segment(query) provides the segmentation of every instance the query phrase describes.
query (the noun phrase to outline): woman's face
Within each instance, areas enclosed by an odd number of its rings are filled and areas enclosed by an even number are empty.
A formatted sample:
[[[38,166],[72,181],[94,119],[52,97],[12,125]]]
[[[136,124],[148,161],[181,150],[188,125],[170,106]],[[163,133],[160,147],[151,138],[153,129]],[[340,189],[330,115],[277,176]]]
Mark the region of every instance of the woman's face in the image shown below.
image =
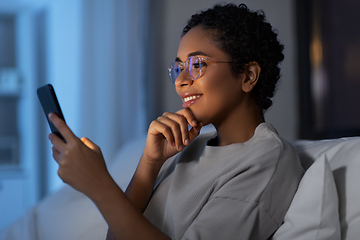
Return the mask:
[[[196,118],[205,125],[211,123],[216,126],[224,121],[228,117],[234,114],[238,114],[239,108],[243,98],[242,81],[243,75],[236,77],[232,74],[230,63],[217,63],[209,61],[206,65],[205,73],[199,78],[194,81],[188,78],[184,70],[175,81],[176,91],[183,101],[183,107],[191,110]],[[209,34],[202,27],[198,26],[191,29],[181,40],[178,51],[177,56],[178,61],[184,62],[190,56],[197,56],[210,58],[216,60],[231,60],[229,56],[217,47],[211,39]]]

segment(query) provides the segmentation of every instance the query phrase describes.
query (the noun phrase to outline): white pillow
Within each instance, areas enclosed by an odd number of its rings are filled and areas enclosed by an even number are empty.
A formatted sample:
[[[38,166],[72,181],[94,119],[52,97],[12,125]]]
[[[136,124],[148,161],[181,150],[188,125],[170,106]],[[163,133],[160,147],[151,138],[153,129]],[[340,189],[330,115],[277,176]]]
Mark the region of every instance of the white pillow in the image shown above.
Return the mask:
[[[340,239],[341,234],[338,207],[338,197],[333,175],[325,154],[321,154],[305,173],[300,183],[297,191],[287,213],[286,213],[283,225],[277,230],[272,239],[275,240],[302,240],[306,239],[317,240],[335,240]]]
[[[360,137],[353,137],[347,138],[314,141],[302,140],[293,141],[293,144],[299,154],[302,164],[305,168],[311,165],[320,154],[325,154],[332,170],[339,198],[339,212],[341,228],[341,236],[343,240],[347,240],[360,239],[360,206],[359,202],[360,196],[359,186],[360,178]]]

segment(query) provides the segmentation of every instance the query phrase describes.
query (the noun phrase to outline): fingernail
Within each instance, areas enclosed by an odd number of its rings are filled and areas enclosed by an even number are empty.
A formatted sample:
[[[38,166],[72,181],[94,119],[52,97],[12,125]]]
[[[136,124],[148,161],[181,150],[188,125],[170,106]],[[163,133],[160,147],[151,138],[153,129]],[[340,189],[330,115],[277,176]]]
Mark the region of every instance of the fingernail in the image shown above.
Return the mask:
[[[180,145],[178,149],[180,150],[178,151],[182,151],[183,149],[183,145]]]
[[[187,139],[184,141],[184,145],[188,145],[189,143],[189,139]]]
[[[195,127],[197,125],[197,121],[193,120],[192,122],[192,126]]]

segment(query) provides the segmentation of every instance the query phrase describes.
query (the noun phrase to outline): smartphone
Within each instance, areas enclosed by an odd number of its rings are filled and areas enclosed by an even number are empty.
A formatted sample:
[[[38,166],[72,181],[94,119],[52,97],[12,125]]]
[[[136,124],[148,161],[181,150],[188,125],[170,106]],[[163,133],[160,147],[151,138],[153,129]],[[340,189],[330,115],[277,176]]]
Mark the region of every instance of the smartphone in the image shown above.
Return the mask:
[[[60,118],[65,121],[64,117],[57,98],[53,87],[51,84],[47,84],[37,89],[37,94],[41,104],[47,120],[50,127],[50,130],[54,133],[65,142],[65,140],[63,137],[57,129],[48,118],[48,114],[50,113],[54,113],[55,114]]]

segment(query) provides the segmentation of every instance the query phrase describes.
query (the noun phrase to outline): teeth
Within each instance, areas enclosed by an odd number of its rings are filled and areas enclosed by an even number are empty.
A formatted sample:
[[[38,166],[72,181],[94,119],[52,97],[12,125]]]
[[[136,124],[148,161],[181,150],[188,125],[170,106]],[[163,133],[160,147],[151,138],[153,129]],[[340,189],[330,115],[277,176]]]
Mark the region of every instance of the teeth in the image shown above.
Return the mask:
[[[186,102],[200,97],[200,95],[192,95],[194,96],[190,96],[183,99],[183,102]]]

